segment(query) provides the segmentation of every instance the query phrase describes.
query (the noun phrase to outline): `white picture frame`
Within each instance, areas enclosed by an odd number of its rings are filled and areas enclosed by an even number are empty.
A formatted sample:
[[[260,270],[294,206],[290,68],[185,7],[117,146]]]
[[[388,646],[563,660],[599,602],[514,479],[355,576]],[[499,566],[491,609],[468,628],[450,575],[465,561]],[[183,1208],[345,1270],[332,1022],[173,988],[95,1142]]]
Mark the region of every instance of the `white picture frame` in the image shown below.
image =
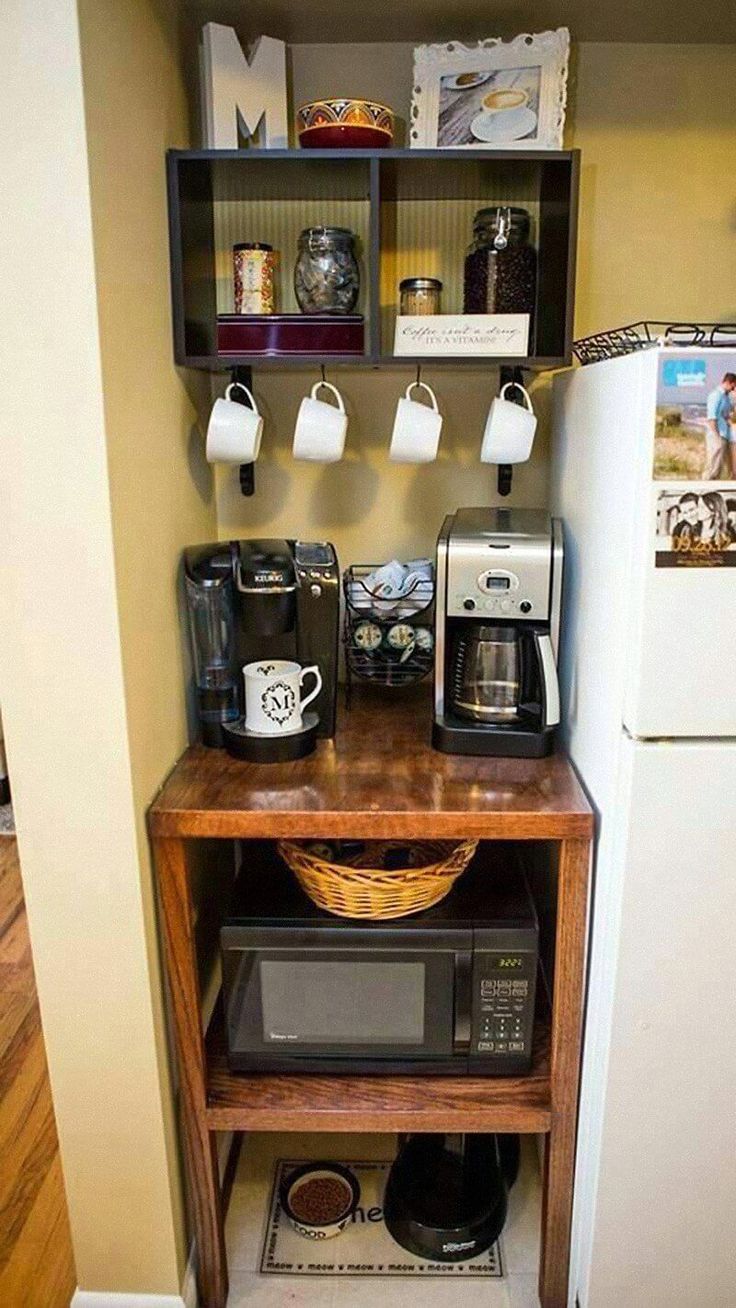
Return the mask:
[[[496,37],[470,46],[456,42],[416,47],[414,54],[414,79],[409,131],[410,148],[431,148],[491,150],[553,150],[562,149],[566,107],[570,35],[567,27],[536,34],[522,34],[508,42]]]

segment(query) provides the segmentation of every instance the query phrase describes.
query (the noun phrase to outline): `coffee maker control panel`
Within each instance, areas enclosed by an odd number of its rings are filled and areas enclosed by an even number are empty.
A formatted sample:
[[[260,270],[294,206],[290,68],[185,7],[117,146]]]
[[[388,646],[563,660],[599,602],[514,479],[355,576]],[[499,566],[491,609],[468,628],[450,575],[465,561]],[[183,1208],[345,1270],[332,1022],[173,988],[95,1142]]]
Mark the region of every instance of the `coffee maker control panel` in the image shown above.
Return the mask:
[[[329,543],[295,541],[294,546],[294,555],[299,575],[302,579],[312,576],[322,576],[326,570],[336,567],[337,559],[333,548]]]
[[[548,542],[546,550],[527,549],[525,556],[516,567],[489,566],[488,552],[494,547],[484,543],[479,549],[450,552],[448,563],[447,590],[447,616],[545,621],[549,616],[550,568],[550,551]]]

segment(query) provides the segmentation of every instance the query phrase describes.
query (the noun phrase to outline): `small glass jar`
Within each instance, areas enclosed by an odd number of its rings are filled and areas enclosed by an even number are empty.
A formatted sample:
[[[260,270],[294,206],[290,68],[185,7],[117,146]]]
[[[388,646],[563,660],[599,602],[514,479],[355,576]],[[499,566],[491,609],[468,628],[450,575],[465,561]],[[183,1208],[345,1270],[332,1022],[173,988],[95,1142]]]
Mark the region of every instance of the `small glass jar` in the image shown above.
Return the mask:
[[[310,314],[346,315],[352,313],[357,303],[360,289],[360,275],[355,248],[356,236],[349,229],[334,227],[313,227],[303,230],[299,238],[299,251],[294,274],[294,283],[296,298],[302,313]]]
[[[440,279],[416,277],[402,280],[399,287],[400,293],[400,315],[405,316],[421,316],[438,314],[440,310],[440,299],[443,285]]]
[[[537,253],[530,241],[530,215],[526,209],[508,206],[495,206],[477,211],[474,222],[474,240],[466,255],[464,279],[464,312],[469,314],[526,313],[533,317],[536,304],[537,270]]]
[[[276,256],[271,245],[264,243],[240,243],[233,246],[234,304],[234,313],[241,315],[269,315],[275,312],[275,274]]]

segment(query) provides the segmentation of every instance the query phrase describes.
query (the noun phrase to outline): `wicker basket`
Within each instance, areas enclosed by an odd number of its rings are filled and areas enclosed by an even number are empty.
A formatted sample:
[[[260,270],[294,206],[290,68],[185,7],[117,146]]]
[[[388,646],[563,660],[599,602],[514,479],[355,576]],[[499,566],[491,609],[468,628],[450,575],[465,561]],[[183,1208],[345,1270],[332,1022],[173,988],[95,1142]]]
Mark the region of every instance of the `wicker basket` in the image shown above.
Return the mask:
[[[397,918],[431,907],[447,895],[474,855],[478,841],[407,842],[393,841],[371,842],[340,864],[325,858],[326,848],[314,842],[280,841],[278,852],[294,873],[303,889],[315,904],[333,914],[348,918],[383,919]],[[397,868],[385,865],[398,860],[405,865]]]

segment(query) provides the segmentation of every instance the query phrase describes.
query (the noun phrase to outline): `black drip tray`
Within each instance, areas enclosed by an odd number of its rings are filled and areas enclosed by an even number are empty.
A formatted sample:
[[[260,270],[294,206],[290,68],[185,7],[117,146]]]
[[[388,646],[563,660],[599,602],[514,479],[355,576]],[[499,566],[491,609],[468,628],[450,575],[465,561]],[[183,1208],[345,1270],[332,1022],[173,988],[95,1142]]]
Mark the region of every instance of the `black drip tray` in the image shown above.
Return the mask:
[[[235,758],[254,763],[278,763],[300,759],[312,753],[316,747],[319,719],[317,714],[306,712],[302,730],[282,735],[263,735],[248,730],[244,718],[223,725],[224,748]]]

